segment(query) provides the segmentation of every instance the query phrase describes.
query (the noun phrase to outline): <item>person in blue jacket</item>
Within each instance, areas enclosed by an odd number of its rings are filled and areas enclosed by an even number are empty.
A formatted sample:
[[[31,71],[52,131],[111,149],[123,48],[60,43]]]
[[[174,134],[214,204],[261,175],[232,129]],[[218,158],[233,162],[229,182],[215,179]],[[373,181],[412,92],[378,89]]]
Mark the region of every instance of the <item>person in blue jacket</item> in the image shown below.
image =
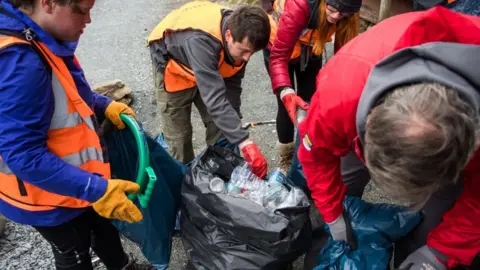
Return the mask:
[[[32,226],[51,244],[57,269],[93,269],[89,250],[92,248],[108,269],[152,269],[151,265],[138,263],[124,252],[119,234],[109,219],[117,219],[129,222],[139,222],[142,218],[141,211],[127,198],[126,193],[135,193],[140,188],[137,184],[126,180],[110,179],[110,168],[99,136],[95,115],[104,116],[120,129],[125,127],[120,118],[120,113],[136,115],[127,105],[113,101],[92,91],[74,54],[78,40],[86,25],[91,22],[90,12],[96,0],[0,0],[0,212],[12,221]]]

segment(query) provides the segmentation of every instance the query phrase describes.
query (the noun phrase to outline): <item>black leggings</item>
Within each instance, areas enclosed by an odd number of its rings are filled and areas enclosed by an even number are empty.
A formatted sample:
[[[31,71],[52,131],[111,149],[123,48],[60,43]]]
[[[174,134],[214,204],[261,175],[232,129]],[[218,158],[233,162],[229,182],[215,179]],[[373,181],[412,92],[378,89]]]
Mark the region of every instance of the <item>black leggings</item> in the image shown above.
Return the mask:
[[[316,89],[316,77],[322,66],[322,56],[310,58],[307,66],[304,71],[300,71],[300,64],[298,63],[288,65],[289,74],[293,90],[296,89],[297,95],[307,102],[309,103]],[[285,144],[290,143],[294,141],[294,126],[278,94],[277,97],[277,105],[278,107],[276,119],[276,126],[279,142]],[[264,62],[268,72],[269,72],[269,60],[270,52],[267,48],[263,50],[264,58]],[[296,78],[296,85],[295,82],[295,76]]]
[[[127,264],[128,258],[123,249],[117,229],[113,226],[109,220],[100,216],[90,207],[83,213],[69,222],[52,227],[34,227],[51,245],[55,260],[56,270],[93,270],[91,259],[89,251],[91,247],[109,270],[120,270]]]

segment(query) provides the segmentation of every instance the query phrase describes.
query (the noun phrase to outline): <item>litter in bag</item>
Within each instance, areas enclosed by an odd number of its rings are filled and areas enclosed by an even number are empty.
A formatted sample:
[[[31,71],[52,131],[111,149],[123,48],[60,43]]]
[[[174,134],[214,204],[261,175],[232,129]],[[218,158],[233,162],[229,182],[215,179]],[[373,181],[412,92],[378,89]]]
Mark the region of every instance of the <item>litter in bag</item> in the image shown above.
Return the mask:
[[[276,270],[283,269],[306,251],[310,245],[311,229],[309,214],[309,204],[293,207],[279,209],[273,212],[254,202],[245,198],[229,196],[229,194],[212,192],[210,188],[210,180],[217,177],[228,183],[235,167],[242,166],[246,162],[231,150],[220,147],[209,146],[193,163],[183,182],[182,190],[181,219],[182,239],[189,262],[186,269],[228,270],[233,269],[245,270],[254,269],[269,269]],[[287,186],[292,187],[291,182]]]
[[[129,223],[117,220],[112,220],[113,225],[118,229],[120,233],[137,244],[146,258],[151,263],[158,269],[167,269],[170,258],[172,236],[174,231],[177,210],[179,209],[181,185],[187,170],[186,166],[172,158],[160,143],[151,138],[141,130],[140,130],[146,140],[150,154],[150,165],[155,173],[157,178],[147,208],[143,208],[136,198],[134,202],[143,214],[143,219],[141,222],[129,224]],[[107,123],[103,136],[107,146],[111,166],[112,178],[121,179],[134,180],[137,174],[138,167],[137,163],[138,155],[138,151],[135,139],[132,131],[128,128],[121,130],[112,127]]]
[[[348,214],[350,219],[354,236],[357,242],[357,250],[351,250],[349,245],[344,241],[334,241],[330,235],[328,241],[321,251],[317,258],[317,266],[313,270],[370,270],[375,269],[382,270],[387,269],[393,254],[393,243],[397,240],[406,235],[421,221],[422,216],[420,212],[411,211],[404,207],[388,204],[375,204],[366,202],[357,197],[353,197],[347,196],[344,201],[344,208]],[[327,232],[328,232],[328,226],[324,225]]]

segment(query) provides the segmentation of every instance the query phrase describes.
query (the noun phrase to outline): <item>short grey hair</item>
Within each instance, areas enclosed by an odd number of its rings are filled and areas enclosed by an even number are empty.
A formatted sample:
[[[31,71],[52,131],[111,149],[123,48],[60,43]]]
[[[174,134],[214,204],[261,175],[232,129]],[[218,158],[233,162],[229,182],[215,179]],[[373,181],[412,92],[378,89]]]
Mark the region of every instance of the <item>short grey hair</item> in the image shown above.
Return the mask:
[[[480,129],[479,113],[467,102],[462,98],[457,90],[435,83],[422,83],[396,88],[384,97],[383,101],[371,111],[367,121],[364,150],[367,166],[370,172],[373,183],[393,199],[407,203],[416,208],[421,208],[432,194],[447,185],[456,183],[461,176],[462,172],[476,148],[479,140]]]

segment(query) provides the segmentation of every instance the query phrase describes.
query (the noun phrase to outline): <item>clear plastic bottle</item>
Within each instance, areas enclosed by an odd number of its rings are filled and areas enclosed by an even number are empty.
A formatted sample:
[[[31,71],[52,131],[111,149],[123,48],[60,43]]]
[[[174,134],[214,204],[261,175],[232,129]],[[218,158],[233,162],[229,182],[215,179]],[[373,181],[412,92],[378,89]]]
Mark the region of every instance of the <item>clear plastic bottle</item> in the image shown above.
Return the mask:
[[[252,171],[249,164],[246,163],[242,165],[235,168],[232,173],[230,181],[227,184],[227,193],[233,196],[246,198],[260,205],[263,205],[265,190],[268,189],[268,183],[265,181],[257,177]]]
[[[209,183],[209,187],[212,192],[219,193],[226,193],[226,188],[225,183],[222,178],[217,177],[213,177],[210,181]]]
[[[249,164],[247,163],[246,163],[241,166],[236,167],[233,171],[231,177],[230,182],[239,187],[248,191],[255,190],[259,189],[263,184],[265,181],[257,177],[252,171]]]
[[[264,206],[268,208],[269,210],[273,211],[279,207],[287,198],[289,194],[288,189],[284,185],[286,177],[280,168],[276,168],[270,175],[268,181],[268,188],[266,191],[264,199]]]

